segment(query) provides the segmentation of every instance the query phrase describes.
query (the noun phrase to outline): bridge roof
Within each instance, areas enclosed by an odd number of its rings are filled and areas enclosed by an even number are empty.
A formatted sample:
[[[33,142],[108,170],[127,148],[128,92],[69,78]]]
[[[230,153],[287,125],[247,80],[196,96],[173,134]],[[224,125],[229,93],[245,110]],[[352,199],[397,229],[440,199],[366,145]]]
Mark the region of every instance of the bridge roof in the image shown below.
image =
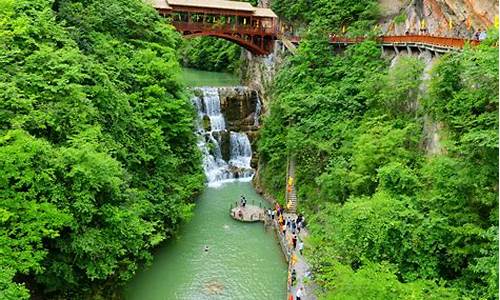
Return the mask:
[[[167,4],[166,0],[146,0],[151,4],[152,4],[155,9],[162,9],[171,10],[172,8]]]
[[[264,8],[255,8],[254,14],[253,14],[254,16],[263,17],[275,18],[279,17],[270,9]]]
[[[253,12],[256,10],[250,3],[246,2],[237,1],[221,0],[167,0],[168,5],[176,6],[198,7],[205,8],[220,9],[242,11],[249,12]]]

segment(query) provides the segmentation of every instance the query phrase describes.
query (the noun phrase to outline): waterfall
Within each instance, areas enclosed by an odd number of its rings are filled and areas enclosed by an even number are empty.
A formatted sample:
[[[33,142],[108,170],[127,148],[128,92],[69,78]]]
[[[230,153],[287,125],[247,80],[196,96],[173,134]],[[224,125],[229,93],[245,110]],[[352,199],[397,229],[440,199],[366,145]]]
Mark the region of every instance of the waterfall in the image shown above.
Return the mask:
[[[230,165],[245,169],[251,169],[250,163],[252,156],[252,151],[249,140],[246,134],[242,133],[231,132],[230,135],[231,154],[229,163]]]
[[[203,156],[203,166],[209,186],[218,186],[225,182],[235,180],[244,180],[248,181],[252,179],[254,171],[251,167],[252,151],[250,142],[248,136],[244,133],[227,131],[224,117],[221,111],[220,99],[218,89],[209,87],[195,88],[200,96],[193,96],[192,101],[197,111],[197,126],[198,144]],[[222,148],[224,143],[229,143],[229,159],[225,161]],[[256,107],[255,120],[258,124],[258,115],[260,111],[260,98]]]
[[[260,125],[259,123],[259,119],[261,112],[262,108],[260,98],[257,94],[257,100],[255,112],[254,117],[254,126],[258,127]]]

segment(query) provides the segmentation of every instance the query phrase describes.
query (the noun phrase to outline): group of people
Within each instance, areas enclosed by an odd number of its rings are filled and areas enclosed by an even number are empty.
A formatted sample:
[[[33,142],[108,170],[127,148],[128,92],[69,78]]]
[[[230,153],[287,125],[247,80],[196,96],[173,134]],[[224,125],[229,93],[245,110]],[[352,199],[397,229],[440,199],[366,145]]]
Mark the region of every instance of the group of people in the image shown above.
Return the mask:
[[[274,209],[268,209],[267,213],[269,217],[277,226],[284,242],[288,244],[288,249],[292,266],[294,265],[297,260],[296,253],[302,254],[304,243],[300,240],[298,236],[302,229],[304,229],[306,224],[304,216],[300,214],[295,218],[289,216],[285,216],[283,208],[276,202]],[[305,295],[304,287],[297,287],[295,295],[295,300],[301,300]],[[290,282],[292,286],[296,285],[297,275],[295,268],[293,268],[290,274]],[[293,294],[289,298],[293,300]]]
[[[483,29],[478,29],[473,35],[473,39],[477,41],[484,41],[487,37],[487,32]],[[425,34],[427,31],[427,29],[425,28],[421,28],[420,31],[421,34]],[[406,30],[405,33],[405,35],[409,35],[412,33],[408,30]]]
[[[237,211],[238,218],[241,220],[243,220],[244,215],[243,214],[243,210],[241,209],[244,209],[246,205],[247,201],[247,200],[244,195],[241,195],[240,198],[240,206],[238,210]],[[233,212],[233,217],[236,212],[234,210]]]

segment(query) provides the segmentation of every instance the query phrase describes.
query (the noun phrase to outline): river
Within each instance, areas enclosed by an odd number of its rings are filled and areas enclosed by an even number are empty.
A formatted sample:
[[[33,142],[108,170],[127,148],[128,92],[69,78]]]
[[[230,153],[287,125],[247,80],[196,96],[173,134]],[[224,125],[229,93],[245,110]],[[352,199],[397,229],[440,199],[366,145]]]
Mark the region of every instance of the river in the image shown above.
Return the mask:
[[[245,178],[241,181],[223,179],[225,183],[208,185],[197,201],[192,220],[182,227],[177,239],[166,242],[156,252],[152,266],[138,273],[134,279],[125,289],[125,299],[132,300],[209,299],[250,299],[271,300],[284,299],[286,295],[286,287],[287,267],[277,241],[272,230],[266,230],[262,223],[241,223],[232,219],[228,213],[230,205],[239,199],[243,193],[249,201],[266,205],[264,200],[256,193],[248,179]],[[225,86],[228,74],[212,73],[202,85]],[[205,172],[214,166],[207,166],[207,162],[215,165],[219,159],[213,157],[209,160],[205,160]],[[202,76],[208,73],[189,70],[187,76]],[[212,134],[212,132],[205,132],[203,134]],[[209,251],[204,251],[206,245]]]
[[[189,68],[184,68],[182,73],[182,77],[185,82],[188,86],[209,86],[213,87],[228,86],[235,86],[239,84],[239,79],[235,75],[228,73],[217,72],[203,71],[198,70]]]

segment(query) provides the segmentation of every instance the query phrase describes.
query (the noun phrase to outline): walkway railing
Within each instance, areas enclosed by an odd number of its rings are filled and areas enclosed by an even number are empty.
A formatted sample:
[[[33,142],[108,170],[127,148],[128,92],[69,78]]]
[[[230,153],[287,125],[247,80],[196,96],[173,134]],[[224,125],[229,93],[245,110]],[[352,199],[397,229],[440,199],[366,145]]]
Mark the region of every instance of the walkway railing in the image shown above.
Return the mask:
[[[474,46],[479,44],[479,41],[459,38],[441,37],[437,36],[425,35],[405,35],[403,36],[383,36],[378,39],[380,43],[391,44],[424,44],[442,47],[445,48],[463,48],[467,43]]]
[[[461,49],[467,44],[474,46],[478,45],[480,42],[476,40],[435,36],[429,35],[403,35],[401,36],[381,36],[375,39],[377,42],[384,45],[392,45],[396,46],[401,45],[424,45],[433,46],[450,49]],[[334,37],[330,37],[330,43],[343,45],[363,42],[367,38],[363,37],[350,38],[333,36]],[[301,39],[299,36],[293,36],[289,39],[295,43],[299,43]]]

